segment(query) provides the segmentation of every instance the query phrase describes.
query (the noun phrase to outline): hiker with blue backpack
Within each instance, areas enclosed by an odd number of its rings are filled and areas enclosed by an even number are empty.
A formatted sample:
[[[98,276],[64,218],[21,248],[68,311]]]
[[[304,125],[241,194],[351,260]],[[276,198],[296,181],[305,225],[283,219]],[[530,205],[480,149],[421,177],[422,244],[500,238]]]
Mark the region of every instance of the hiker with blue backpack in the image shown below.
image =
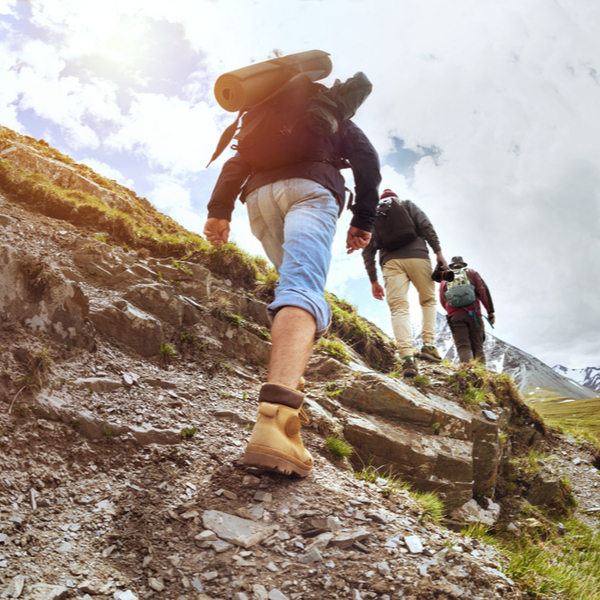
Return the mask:
[[[227,100],[249,96],[254,104],[241,107],[238,119],[224,133],[213,159],[236,137],[235,154],[223,166],[210,200],[204,233],[209,242],[218,247],[228,242],[231,217],[237,196],[246,203],[252,231],[280,275],[274,298],[267,311],[272,323],[271,334],[272,346],[267,381],[259,391],[257,420],[244,454],[244,465],[286,474],[308,475],[314,463],[300,436],[304,395],[299,389],[301,379],[310,358],[315,341],[327,331],[331,320],[331,310],[325,298],[325,287],[337,221],[345,205],[345,181],[339,169],[351,168],[354,176],[356,197],[346,243],[348,253],[364,248],[369,243],[378,201],[378,189],[381,179],[378,155],[368,138],[350,119],[371,90],[371,84],[361,72],[344,83],[336,81],[330,89],[314,82],[331,72],[331,64],[325,52],[311,51],[252,65],[231,74],[215,88]],[[266,81],[271,87],[264,98],[258,94]]]
[[[433,280],[440,283],[439,293],[441,303],[447,314],[447,320],[454,340],[460,363],[469,363],[475,358],[485,364],[484,344],[485,338],[484,318],[481,308],[482,303],[486,310],[488,323],[493,326],[495,322],[495,316],[493,302],[488,287],[477,271],[473,269],[467,269],[467,264],[461,256],[455,256],[449,265],[449,269],[445,269],[442,265],[438,264],[432,276]]]

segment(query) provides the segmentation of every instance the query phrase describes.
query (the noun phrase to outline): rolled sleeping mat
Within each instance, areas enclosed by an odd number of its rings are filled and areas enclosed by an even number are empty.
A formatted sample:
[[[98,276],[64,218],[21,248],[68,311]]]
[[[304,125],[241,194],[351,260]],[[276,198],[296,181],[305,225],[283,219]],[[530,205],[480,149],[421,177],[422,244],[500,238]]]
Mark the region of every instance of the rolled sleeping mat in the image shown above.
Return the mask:
[[[214,92],[217,101],[222,108],[228,111],[233,112],[244,110],[261,102],[271,96],[281,88],[292,78],[301,73],[305,73],[314,81],[325,78],[331,73],[332,64],[328,53],[318,50],[313,50],[294,54],[247,66],[221,75],[215,83]]]

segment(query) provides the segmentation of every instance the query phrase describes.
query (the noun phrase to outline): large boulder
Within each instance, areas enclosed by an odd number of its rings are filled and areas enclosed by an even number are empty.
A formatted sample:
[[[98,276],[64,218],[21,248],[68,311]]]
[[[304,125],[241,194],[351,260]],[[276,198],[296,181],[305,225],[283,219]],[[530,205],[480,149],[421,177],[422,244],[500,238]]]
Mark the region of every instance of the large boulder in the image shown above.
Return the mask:
[[[142,356],[148,357],[158,354],[160,347],[165,343],[165,336],[161,321],[123,300],[117,300],[114,304],[96,303],[90,309],[90,319],[98,331],[121,342],[135,350]]]
[[[89,300],[77,284],[66,280],[60,272],[52,269],[47,263],[34,257],[18,255],[9,245],[0,245],[0,312],[7,318],[14,318],[33,329],[46,332],[56,341],[88,350],[95,349],[94,332],[88,321],[89,313]]]
[[[370,415],[358,416],[348,418],[344,431],[344,435],[364,464],[370,464],[384,472],[386,467],[391,467],[392,472],[422,491],[435,491],[443,499],[446,509],[450,511],[468,501],[472,497],[473,477],[472,442],[436,436],[426,436],[406,430],[386,422],[382,418]]]
[[[164,321],[176,328],[180,328],[182,324],[184,309],[184,304],[182,300],[178,295],[174,293],[173,288],[169,285],[156,283],[152,284],[142,284],[131,287],[123,296],[124,300],[130,302],[138,308],[154,316],[161,321]]]

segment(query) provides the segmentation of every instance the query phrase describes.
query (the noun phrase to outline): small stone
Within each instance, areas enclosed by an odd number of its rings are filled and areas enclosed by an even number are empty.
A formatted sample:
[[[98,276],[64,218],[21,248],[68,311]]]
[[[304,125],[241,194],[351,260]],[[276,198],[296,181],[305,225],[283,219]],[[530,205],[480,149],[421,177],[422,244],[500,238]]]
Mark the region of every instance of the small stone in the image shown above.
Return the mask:
[[[68,542],[63,542],[56,551],[62,553],[70,552],[73,548],[72,544]]]
[[[276,588],[273,588],[273,589],[269,591],[268,598],[270,600],[288,600],[288,597],[286,596]]]
[[[197,578],[196,578],[191,582],[191,586],[199,592],[203,592],[203,585],[201,581]]]
[[[124,591],[118,591],[114,593],[114,599],[117,600],[138,600],[138,598],[131,590],[128,590]]]
[[[116,549],[116,545],[112,545],[104,550],[103,551],[102,553],[103,557],[107,557]]]
[[[232,596],[232,600],[249,600],[247,595],[242,592],[237,592]]]
[[[21,594],[24,586],[25,578],[23,575],[16,575],[11,581],[9,585],[3,593],[1,597],[5,598],[9,596],[13,598],[18,598]]]
[[[253,595],[254,593],[255,600],[268,600],[268,593],[266,589],[263,585],[259,584],[254,584],[252,587]]]
[[[215,533],[209,530],[205,530],[194,537],[195,540],[202,542],[208,542],[217,540],[217,537]]]
[[[227,498],[231,500],[237,500],[238,498],[237,494],[228,490],[223,490],[223,495]]]
[[[150,555],[146,555],[148,556],[144,557],[142,565],[143,568],[147,567],[150,562],[152,561],[152,556]]]
[[[417,554],[421,553],[423,550],[423,546],[421,540],[418,536],[405,536],[404,541],[410,553]]]
[[[210,546],[215,552],[220,553],[227,551],[228,549],[232,547],[232,544],[222,540],[218,540],[210,542]]]
[[[210,572],[207,572],[202,574],[203,579],[206,581],[210,581],[217,578],[219,576],[218,572],[214,571]]]
[[[242,481],[242,485],[245,487],[258,487],[260,484],[260,479],[254,476],[250,475],[245,475]]]
[[[265,510],[263,504],[258,504],[260,505],[256,505],[249,511],[248,512],[248,516],[253,520],[258,520],[262,519],[265,514]]]
[[[95,595],[100,594],[101,590],[99,582],[94,582],[90,580],[85,580],[77,586],[80,591],[85,593],[89,593]]]
[[[298,557],[298,562],[305,564],[313,564],[317,562],[321,562],[323,559],[321,554],[317,548],[313,548],[304,555]]]
[[[181,515],[181,518],[188,520],[199,516],[199,512],[195,510],[191,510],[186,512]]]
[[[93,498],[89,496],[83,495],[84,496],[79,496],[75,498],[75,502],[76,504],[85,505],[89,504],[93,502]]]
[[[151,577],[148,583],[149,587],[156,591],[160,592],[164,590],[165,588],[164,582],[163,582],[162,578],[157,578]]]
[[[69,593],[69,589],[63,586],[51,585],[42,583],[33,585],[28,591],[27,600],[59,600],[66,597]],[[92,599],[88,596],[89,600]]]
[[[274,573],[279,572],[279,568],[272,562],[269,562],[266,566],[267,569]]]
[[[273,498],[271,493],[263,491],[257,491],[254,495],[254,500],[256,501],[269,503],[272,502]]]
[[[489,410],[483,410],[483,415],[488,419],[492,421],[497,421],[498,418],[496,414],[493,412]]]
[[[168,556],[167,559],[172,565],[173,567],[177,567],[180,563],[181,561],[180,557],[177,555],[171,555],[173,556]]]

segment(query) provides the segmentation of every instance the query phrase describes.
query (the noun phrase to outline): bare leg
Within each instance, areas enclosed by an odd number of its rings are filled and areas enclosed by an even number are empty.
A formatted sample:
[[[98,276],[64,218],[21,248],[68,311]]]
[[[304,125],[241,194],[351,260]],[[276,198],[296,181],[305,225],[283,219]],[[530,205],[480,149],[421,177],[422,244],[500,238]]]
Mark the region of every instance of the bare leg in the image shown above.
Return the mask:
[[[316,329],[316,324],[312,315],[303,309],[292,306],[284,306],[275,316],[271,330],[272,346],[268,378],[268,382],[286,386],[293,389],[297,389],[300,379],[304,372],[310,358],[313,348]]]

